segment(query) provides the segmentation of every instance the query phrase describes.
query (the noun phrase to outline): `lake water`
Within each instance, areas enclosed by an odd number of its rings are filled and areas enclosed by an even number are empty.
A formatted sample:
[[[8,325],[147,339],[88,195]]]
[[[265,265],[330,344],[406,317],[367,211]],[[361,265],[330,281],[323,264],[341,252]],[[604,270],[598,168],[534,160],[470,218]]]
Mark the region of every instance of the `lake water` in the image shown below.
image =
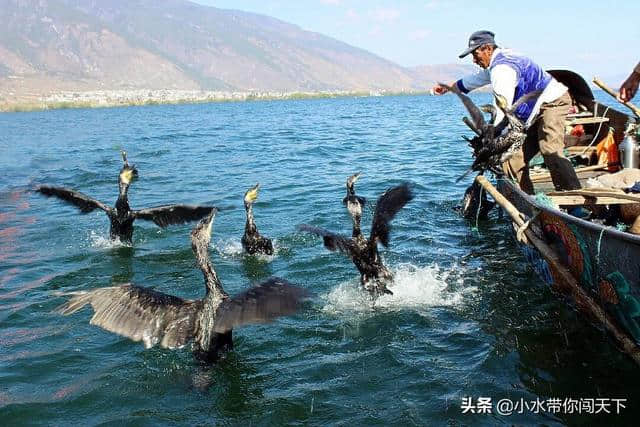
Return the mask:
[[[463,109],[455,97],[404,96],[68,110],[0,115],[0,331],[0,418],[2,424],[221,425],[389,425],[564,425],[637,425],[640,370],[597,328],[564,304],[530,269],[512,237],[509,223],[494,211],[486,222],[465,221],[453,210],[473,176],[456,185],[455,180],[471,163],[470,151],[459,136],[470,133],[461,122]],[[204,291],[201,271],[196,268],[188,236],[193,224],[162,228],[136,221],[133,247],[109,241],[109,221],[100,210],[82,216],[72,206],[25,191],[38,184],[66,185],[112,205],[116,200],[121,148],[126,150],[141,175],[129,191],[132,209],[171,203],[212,204],[224,208],[215,219],[210,253],[225,288],[232,295],[275,274],[314,292],[299,314],[268,324],[235,330],[235,348],[218,365],[206,368],[195,362],[188,347],[180,350],[149,349],[89,324],[90,307],[65,318],[54,309],[68,299],[64,293],[130,282],[186,298],[200,298]],[[323,248],[321,239],[296,231],[297,224],[308,223],[350,235],[350,218],[342,204],[347,176],[362,171],[356,190],[370,201],[362,222],[367,233],[376,199],[387,187],[408,181],[416,196],[394,219],[390,249],[380,250],[396,277],[392,296],[381,297],[374,306],[358,287],[359,275],[350,260]],[[277,254],[268,258],[243,255],[240,241],[244,228],[243,193],[258,181],[262,188],[254,210],[259,231],[275,240]],[[530,403],[553,399],[610,402],[626,398],[618,416],[614,407],[574,410],[539,411]],[[477,404],[480,397],[490,399],[491,413],[470,412],[463,402]],[[500,400],[513,403],[513,415],[497,415],[496,406]]]

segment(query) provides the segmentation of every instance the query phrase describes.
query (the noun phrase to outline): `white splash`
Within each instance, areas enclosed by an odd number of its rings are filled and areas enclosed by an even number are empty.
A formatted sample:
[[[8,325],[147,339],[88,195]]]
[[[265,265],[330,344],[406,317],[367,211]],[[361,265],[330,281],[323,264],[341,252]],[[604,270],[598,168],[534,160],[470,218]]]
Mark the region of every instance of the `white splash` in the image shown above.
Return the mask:
[[[246,255],[242,246],[241,240],[231,238],[229,239],[219,241],[214,244],[215,249],[225,258],[237,258]],[[274,248],[274,254],[272,255],[258,254],[254,256],[260,260],[266,262],[272,262],[277,255],[280,248],[279,247],[276,239],[272,240]]]
[[[466,296],[474,293],[478,289],[474,287],[464,287],[462,277],[459,273],[459,266],[454,266],[447,270],[443,270],[436,264],[424,267],[417,267],[410,264],[403,264],[394,269],[394,282],[389,288],[394,295],[384,295],[373,301],[368,293],[361,288],[357,272],[353,280],[342,283],[332,290],[326,297],[326,303],[322,310],[330,313],[359,312],[370,312],[372,308],[389,310],[418,309],[447,306],[454,307],[462,305]]]
[[[113,239],[113,240],[109,237],[105,237],[95,231],[91,230],[89,236],[90,246],[94,248],[103,249],[110,249],[124,247],[131,247],[131,243],[121,242],[119,238]]]
[[[277,256],[280,250],[277,239],[272,239],[273,249],[273,253],[272,255],[260,254],[255,255],[260,261],[267,262],[272,262]]]
[[[219,251],[222,256],[227,257],[237,257],[243,253],[243,248],[240,240],[234,239],[225,239],[227,240],[222,240],[215,243],[215,248]]]

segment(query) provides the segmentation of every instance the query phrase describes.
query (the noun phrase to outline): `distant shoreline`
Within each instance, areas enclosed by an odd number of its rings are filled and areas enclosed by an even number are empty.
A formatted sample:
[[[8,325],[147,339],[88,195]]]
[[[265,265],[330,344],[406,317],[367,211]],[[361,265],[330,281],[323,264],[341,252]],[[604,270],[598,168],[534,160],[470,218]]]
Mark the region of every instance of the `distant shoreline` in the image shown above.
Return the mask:
[[[226,102],[315,99],[351,97],[366,97],[404,95],[428,95],[430,91],[356,91],[280,92],[236,92],[214,91],[184,90],[150,90],[139,89],[135,90],[66,91],[59,92],[34,99],[17,99],[9,101],[0,99],[0,112],[26,112],[76,108],[103,108],[133,106],[207,103]]]

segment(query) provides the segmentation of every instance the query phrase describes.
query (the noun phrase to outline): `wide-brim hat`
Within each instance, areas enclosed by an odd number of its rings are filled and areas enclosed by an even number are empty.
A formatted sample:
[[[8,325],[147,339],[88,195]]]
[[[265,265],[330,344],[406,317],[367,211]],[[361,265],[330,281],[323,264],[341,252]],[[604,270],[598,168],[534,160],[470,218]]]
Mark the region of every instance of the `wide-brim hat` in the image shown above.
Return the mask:
[[[490,31],[485,30],[481,30],[475,32],[469,37],[468,48],[459,55],[459,58],[463,58],[472,52],[479,47],[486,44],[495,44],[494,33]]]

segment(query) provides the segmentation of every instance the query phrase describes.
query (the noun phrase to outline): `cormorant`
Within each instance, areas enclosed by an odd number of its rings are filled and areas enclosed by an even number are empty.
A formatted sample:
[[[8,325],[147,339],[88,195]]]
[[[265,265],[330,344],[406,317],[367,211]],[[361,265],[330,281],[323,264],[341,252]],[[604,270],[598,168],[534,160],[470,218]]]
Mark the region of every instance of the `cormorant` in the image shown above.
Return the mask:
[[[495,202],[488,200],[486,193],[480,184],[474,179],[473,183],[467,188],[464,194],[461,205],[459,209],[463,217],[467,219],[487,219],[488,214],[495,205]]]
[[[200,360],[208,363],[215,362],[222,352],[232,349],[232,329],[243,325],[269,322],[280,316],[296,312],[307,293],[304,289],[293,285],[283,279],[274,277],[232,298],[225,292],[211,262],[208,250],[211,237],[212,225],[216,210],[214,209],[196,225],[191,233],[192,249],[199,267],[203,272],[206,291],[204,298],[197,300],[187,300],[150,289],[130,284],[72,293],[73,297],[57,309],[61,314],[68,315],[77,311],[87,304],[91,305],[95,313],[89,323],[136,341],[142,341],[147,349],[157,344],[165,348],[173,349],[182,347],[192,340],[194,355]]]
[[[136,167],[128,164],[126,152],[121,151],[124,164],[119,174],[119,195],[113,208],[82,193],[67,188],[43,185],[35,190],[46,196],[55,196],[78,207],[82,213],[91,212],[97,208],[104,210],[109,218],[111,224],[110,231],[111,240],[118,238],[123,242],[132,243],[133,223],[136,219],[152,221],[159,226],[163,228],[171,224],[178,224],[201,219],[210,213],[214,207],[208,206],[176,205],[167,205],[138,210],[131,210],[128,201],[128,189],[131,183],[139,176]]]
[[[244,234],[241,240],[242,245],[246,252],[252,255],[257,253],[261,254],[272,255],[274,251],[273,245],[271,240],[260,235],[255,224],[253,214],[253,204],[258,197],[259,183],[245,192],[244,198],[244,204],[246,212],[246,221]]]
[[[355,192],[355,184],[361,174],[358,172],[347,179],[346,187],[347,193],[342,202],[347,208],[350,214],[355,207],[349,208],[349,203],[357,203],[361,206],[365,206],[366,201],[365,197],[357,196]]]
[[[365,199],[355,194],[354,185],[360,174],[350,176],[347,182],[347,195],[343,200],[352,218],[353,224],[352,238],[330,232],[321,228],[304,224],[298,226],[299,230],[309,232],[323,237],[325,247],[332,251],[341,251],[351,258],[361,275],[361,284],[374,298],[383,294],[394,294],[387,287],[393,280],[393,275],[390,270],[385,267],[378,252],[378,241],[388,248],[390,229],[390,222],[398,211],[413,198],[411,191],[407,183],[390,188],[378,198],[372,222],[370,237],[368,239],[362,234],[360,223]]]
[[[515,116],[514,112],[519,106],[536,98],[543,92],[539,90],[530,92],[520,98],[510,106],[507,106],[507,102],[504,97],[494,92],[495,104],[505,114],[500,123],[492,123],[496,116],[497,110],[492,106],[485,106],[478,108],[469,97],[462,93],[455,84],[450,86],[443,84],[448,87],[450,91],[457,95],[471,116],[471,120],[462,120],[477,134],[475,138],[467,140],[474,150],[474,162],[468,170],[455,181],[458,182],[473,170],[478,171],[482,174],[485,170],[494,168],[498,165],[508,160],[522,145],[526,137],[526,130],[523,123]],[[492,122],[487,122],[483,115],[483,111],[491,114]]]

